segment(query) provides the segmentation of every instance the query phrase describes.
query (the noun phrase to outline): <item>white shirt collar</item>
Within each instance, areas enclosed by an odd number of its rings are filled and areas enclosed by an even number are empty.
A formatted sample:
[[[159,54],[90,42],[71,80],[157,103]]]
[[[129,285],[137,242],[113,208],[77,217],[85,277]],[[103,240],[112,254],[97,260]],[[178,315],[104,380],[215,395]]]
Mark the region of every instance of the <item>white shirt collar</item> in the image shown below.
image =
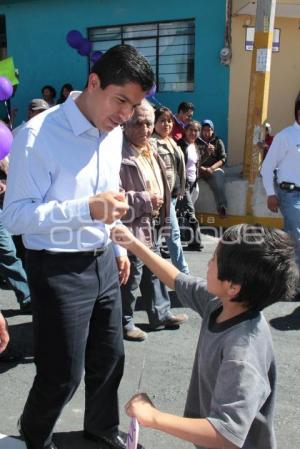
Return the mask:
[[[294,127],[298,130],[300,130],[300,124],[296,121],[295,120]]]
[[[94,127],[91,123],[80,110],[76,104],[75,99],[83,92],[79,91],[72,91],[65,102],[61,105],[69,122],[75,136],[78,136],[86,132],[90,132],[93,135],[97,137],[101,136],[101,131]]]

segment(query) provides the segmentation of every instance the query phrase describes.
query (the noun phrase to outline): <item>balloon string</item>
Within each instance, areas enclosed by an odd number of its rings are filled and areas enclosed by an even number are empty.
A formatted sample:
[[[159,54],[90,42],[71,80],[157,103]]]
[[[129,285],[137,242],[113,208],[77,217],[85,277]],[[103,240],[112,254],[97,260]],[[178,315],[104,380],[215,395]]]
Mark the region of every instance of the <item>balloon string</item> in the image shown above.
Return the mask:
[[[9,127],[11,131],[12,129],[11,117],[7,101],[4,101],[5,107],[6,107],[8,120],[9,122],[8,121],[8,125]]]
[[[142,365],[140,374],[138,382],[137,390],[136,393],[140,393],[141,389],[141,386],[144,373],[146,360],[146,355],[145,346],[144,348],[144,352]]]

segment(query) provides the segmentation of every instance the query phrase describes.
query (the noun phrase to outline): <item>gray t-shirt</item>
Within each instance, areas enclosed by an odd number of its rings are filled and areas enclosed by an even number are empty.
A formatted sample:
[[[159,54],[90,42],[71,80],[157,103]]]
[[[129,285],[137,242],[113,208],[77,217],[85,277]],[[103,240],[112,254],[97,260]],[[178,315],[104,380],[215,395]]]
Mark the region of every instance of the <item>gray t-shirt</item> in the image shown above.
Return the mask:
[[[217,323],[216,319],[221,311],[221,301],[208,293],[205,281],[179,273],[176,280],[176,293],[182,304],[193,309],[200,314],[203,319],[188,393],[184,416],[198,418],[207,418],[217,431],[239,448],[248,449],[275,449],[276,445],[273,422],[275,383],[275,363],[270,329],[262,313],[248,311],[223,323]]]

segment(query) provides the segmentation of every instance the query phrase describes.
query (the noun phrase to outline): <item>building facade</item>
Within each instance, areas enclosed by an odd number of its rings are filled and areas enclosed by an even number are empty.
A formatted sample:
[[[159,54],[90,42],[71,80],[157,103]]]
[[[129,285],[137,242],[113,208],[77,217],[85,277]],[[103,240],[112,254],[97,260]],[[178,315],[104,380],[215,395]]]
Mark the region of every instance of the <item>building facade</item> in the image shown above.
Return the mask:
[[[220,63],[220,51],[223,47],[226,19],[226,2],[218,0],[204,1],[187,0],[183,3],[176,0],[155,1],[151,2],[144,0],[89,0],[85,2],[74,0],[63,2],[59,0],[40,0],[0,1],[0,17],[5,38],[7,51],[2,49],[1,56],[12,56],[20,77],[20,83],[12,102],[14,107],[18,108],[17,123],[26,118],[26,107],[31,98],[41,97],[41,86],[49,84],[54,86],[58,92],[64,83],[71,83],[78,91],[84,88],[89,68],[89,61],[87,57],[81,56],[66,43],[66,36],[69,31],[74,29],[79,31],[92,42],[93,50],[104,51],[112,45],[123,42],[135,45],[147,56],[156,74],[158,89],[155,100],[169,107],[175,112],[180,101],[190,101],[194,103],[196,110],[194,115],[196,119],[212,118],[220,135],[227,142],[228,93],[229,89],[229,68]]]

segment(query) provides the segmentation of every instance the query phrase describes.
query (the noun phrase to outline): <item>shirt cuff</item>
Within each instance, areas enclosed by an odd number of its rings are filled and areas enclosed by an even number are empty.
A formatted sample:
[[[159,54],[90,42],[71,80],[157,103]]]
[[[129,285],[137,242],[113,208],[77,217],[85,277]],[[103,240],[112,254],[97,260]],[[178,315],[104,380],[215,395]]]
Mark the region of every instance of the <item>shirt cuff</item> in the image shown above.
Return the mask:
[[[70,212],[71,216],[80,218],[78,219],[83,221],[81,222],[83,223],[90,223],[94,222],[90,214],[89,202],[88,198],[81,198],[79,199],[73,200],[69,202]]]
[[[127,250],[124,248],[116,244],[113,244],[113,248],[115,256],[116,257],[127,256]]]

